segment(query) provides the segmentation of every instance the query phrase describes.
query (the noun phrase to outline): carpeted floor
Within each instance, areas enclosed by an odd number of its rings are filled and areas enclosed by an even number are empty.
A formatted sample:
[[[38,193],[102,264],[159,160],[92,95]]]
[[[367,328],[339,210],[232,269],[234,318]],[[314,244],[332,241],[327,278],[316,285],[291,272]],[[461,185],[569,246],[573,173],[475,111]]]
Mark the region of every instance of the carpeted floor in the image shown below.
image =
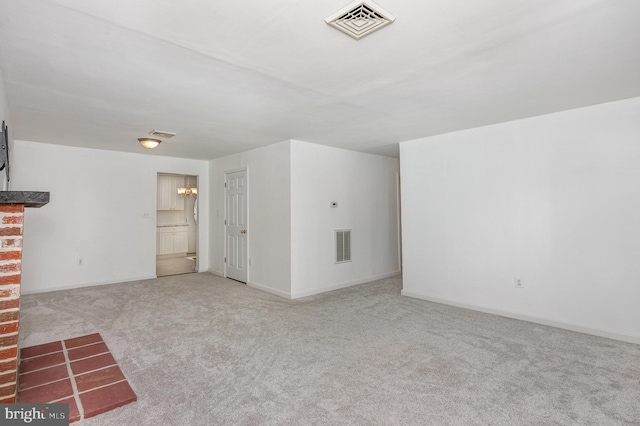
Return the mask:
[[[286,300],[210,274],[189,274],[136,282],[24,296],[21,303],[20,346],[26,347],[72,336],[100,332],[138,397],[138,401],[79,423],[83,425],[425,425],[640,425],[640,346],[470,311],[400,296],[401,278],[393,278],[295,301]]]

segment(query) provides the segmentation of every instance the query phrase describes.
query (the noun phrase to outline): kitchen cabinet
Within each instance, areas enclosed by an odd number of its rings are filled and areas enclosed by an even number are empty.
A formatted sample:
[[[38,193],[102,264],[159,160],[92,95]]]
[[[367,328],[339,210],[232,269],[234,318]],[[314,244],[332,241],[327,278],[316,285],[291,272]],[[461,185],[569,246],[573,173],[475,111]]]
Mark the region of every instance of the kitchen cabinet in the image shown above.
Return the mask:
[[[177,194],[177,188],[184,187],[184,176],[158,175],[157,194],[157,210],[184,210],[184,197]]]
[[[188,246],[188,226],[165,226],[157,228],[157,255],[184,254],[187,252]]]

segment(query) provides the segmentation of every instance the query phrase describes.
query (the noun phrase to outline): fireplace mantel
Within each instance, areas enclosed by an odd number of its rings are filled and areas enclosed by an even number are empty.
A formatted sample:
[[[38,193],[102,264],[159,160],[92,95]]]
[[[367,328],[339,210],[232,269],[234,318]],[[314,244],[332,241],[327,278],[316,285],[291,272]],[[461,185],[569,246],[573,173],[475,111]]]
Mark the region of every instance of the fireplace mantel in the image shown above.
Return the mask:
[[[49,202],[50,194],[49,192],[32,191],[0,191],[0,204],[22,204],[26,207],[37,208],[44,206]]]

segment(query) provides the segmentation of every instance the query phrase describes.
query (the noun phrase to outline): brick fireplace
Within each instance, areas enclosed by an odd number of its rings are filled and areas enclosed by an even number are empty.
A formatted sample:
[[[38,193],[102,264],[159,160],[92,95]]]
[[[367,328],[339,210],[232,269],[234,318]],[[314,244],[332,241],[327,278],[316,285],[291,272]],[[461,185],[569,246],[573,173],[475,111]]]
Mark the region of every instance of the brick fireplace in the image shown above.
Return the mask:
[[[49,202],[49,192],[13,191],[0,191],[0,403],[15,403],[18,372],[18,336],[20,305],[20,288],[22,269],[22,249],[24,214],[24,208],[37,208],[41,207]]]

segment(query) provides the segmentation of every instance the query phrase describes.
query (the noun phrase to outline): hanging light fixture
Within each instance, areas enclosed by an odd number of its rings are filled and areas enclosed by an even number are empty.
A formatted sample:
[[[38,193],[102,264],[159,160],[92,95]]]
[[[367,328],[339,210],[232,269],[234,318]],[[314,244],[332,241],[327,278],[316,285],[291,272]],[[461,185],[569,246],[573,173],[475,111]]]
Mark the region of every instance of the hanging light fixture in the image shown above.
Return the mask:
[[[138,140],[143,147],[148,149],[152,149],[157,147],[162,142],[158,139],[146,138],[139,138]]]
[[[189,196],[194,195],[192,196],[197,196],[197,188],[191,188],[189,180],[189,178],[187,175],[187,183],[186,187],[178,188],[177,187],[177,191],[178,195],[183,196]]]

